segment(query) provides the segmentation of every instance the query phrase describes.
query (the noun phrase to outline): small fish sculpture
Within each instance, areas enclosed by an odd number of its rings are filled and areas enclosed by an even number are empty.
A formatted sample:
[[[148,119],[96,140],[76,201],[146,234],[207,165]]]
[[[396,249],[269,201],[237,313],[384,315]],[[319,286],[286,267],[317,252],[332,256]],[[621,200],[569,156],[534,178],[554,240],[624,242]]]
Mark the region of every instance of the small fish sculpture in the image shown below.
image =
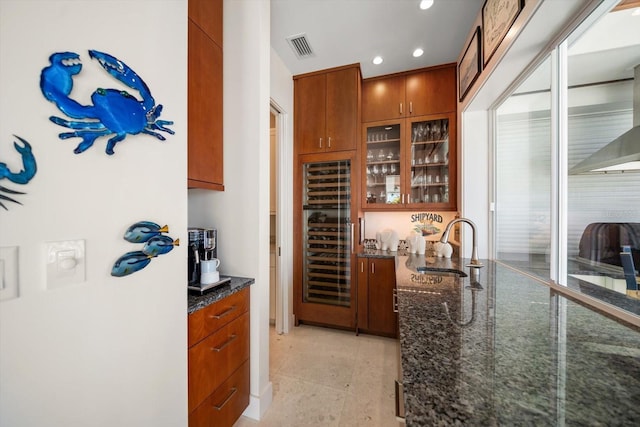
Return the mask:
[[[156,223],[148,221],[141,221],[133,224],[127,229],[124,235],[124,239],[132,243],[144,243],[153,237],[169,232],[169,229],[167,225],[161,227]]]
[[[142,249],[142,253],[155,257],[170,252],[175,246],[179,246],[179,239],[173,240],[170,236],[159,235],[150,238],[144,245]]]
[[[121,256],[115,263],[110,274],[116,277],[122,277],[136,272],[146,267],[154,256],[148,255],[141,251],[132,251]]]

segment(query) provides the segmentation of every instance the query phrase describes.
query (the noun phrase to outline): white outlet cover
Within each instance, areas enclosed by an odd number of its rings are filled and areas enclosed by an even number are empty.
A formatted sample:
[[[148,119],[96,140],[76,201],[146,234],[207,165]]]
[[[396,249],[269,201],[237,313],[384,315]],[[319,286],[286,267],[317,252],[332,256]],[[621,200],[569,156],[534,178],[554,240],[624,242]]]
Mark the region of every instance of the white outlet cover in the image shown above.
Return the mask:
[[[69,241],[49,242],[45,242],[46,266],[46,285],[47,289],[54,289],[73,284],[85,282],[85,240],[67,240]]]
[[[18,260],[18,246],[13,246],[11,247],[0,247],[0,301],[16,298],[19,296],[19,292],[18,271],[19,267]]]

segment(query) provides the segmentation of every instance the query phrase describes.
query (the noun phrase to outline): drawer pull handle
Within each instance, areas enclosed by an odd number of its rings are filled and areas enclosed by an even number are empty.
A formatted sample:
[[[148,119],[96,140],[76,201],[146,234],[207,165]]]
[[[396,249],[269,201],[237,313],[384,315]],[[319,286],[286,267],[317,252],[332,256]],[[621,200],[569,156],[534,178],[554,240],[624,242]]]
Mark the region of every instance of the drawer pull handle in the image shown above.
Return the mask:
[[[234,305],[229,308],[221,313],[214,315],[211,316],[211,318],[218,319],[220,319],[226,316],[235,310],[236,310],[237,306]]]
[[[237,392],[237,388],[236,387],[232,387],[230,393],[223,402],[219,405],[215,405],[212,407],[218,411],[222,410],[222,409],[229,401],[235,394]]]
[[[229,345],[232,342],[237,338],[237,335],[233,334],[228,340],[224,342],[221,346],[212,348],[212,351],[219,352]]]

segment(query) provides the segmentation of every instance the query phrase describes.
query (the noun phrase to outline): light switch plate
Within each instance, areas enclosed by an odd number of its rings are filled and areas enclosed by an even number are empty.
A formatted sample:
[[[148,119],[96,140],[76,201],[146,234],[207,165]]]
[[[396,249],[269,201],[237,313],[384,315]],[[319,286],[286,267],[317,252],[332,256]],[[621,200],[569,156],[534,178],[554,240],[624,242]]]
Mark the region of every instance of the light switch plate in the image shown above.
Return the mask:
[[[85,273],[85,240],[68,240],[70,241],[48,242],[45,243],[46,262],[46,285],[47,289],[55,289],[72,284],[81,283],[86,280]]]
[[[0,247],[0,301],[10,299],[17,298],[19,295],[18,270],[18,246],[13,246],[11,247]]]

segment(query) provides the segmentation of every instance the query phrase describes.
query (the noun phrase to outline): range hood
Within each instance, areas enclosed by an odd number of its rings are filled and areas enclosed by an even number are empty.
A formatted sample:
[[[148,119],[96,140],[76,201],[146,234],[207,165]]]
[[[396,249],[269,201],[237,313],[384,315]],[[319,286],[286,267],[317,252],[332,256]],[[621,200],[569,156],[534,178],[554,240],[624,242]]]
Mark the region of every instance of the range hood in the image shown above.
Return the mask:
[[[629,130],[584,160],[573,167],[569,172],[570,175],[586,173],[617,171],[619,172],[636,170],[640,171],[640,65],[637,65],[634,70],[633,109],[633,127]]]

